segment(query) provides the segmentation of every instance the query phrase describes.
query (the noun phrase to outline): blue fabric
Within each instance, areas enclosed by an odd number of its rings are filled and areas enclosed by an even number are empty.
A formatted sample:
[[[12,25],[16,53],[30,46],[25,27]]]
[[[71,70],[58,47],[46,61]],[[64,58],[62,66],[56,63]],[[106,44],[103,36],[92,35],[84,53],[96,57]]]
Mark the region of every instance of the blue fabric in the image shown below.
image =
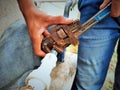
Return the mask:
[[[83,23],[93,16],[94,15],[100,10],[99,7],[102,3],[104,1],[102,0],[79,0],[78,4],[78,8],[81,13],[81,15],[80,22]],[[120,17],[118,18],[111,18],[111,16],[108,17],[102,21],[98,24],[94,25],[94,28],[105,28],[116,29],[120,29]]]
[[[24,21],[25,20],[19,20],[14,23],[15,24],[10,25],[10,27],[6,30],[5,31],[2,35],[0,39],[0,90],[3,90],[3,87],[6,90],[7,90],[6,87],[10,87],[18,88],[25,85],[25,79],[28,74],[36,67],[34,66],[39,66],[40,64],[40,58],[34,55],[32,45],[28,32],[27,27]]]
[[[120,29],[120,18],[113,18],[110,16],[109,16],[94,26],[89,30],[79,37],[80,44],[79,47],[78,52],[78,56],[77,71],[74,83],[72,89],[75,90],[101,90],[101,88],[103,85],[105,79],[109,64],[111,58],[114,51],[114,48],[118,39],[120,35],[119,33]],[[86,21],[96,13],[99,11],[99,7],[103,1],[104,0],[79,0],[79,5],[78,7],[81,13],[81,15],[80,22],[83,23]]]

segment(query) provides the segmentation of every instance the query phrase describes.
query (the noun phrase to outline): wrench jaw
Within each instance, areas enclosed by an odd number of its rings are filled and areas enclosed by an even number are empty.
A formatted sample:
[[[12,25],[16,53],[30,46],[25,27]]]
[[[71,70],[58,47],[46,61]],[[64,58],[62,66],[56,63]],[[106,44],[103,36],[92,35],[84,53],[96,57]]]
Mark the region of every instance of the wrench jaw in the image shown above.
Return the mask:
[[[67,47],[71,44],[76,45],[78,45],[79,41],[78,42],[78,37],[75,37],[75,32],[77,32],[72,30],[77,30],[76,27],[77,24],[79,27],[80,23],[77,23],[80,21],[76,21],[76,22],[71,23],[73,24],[65,25],[58,25],[54,27],[51,31],[49,36],[43,39],[42,46],[43,51],[47,52],[46,53],[50,52],[53,48],[60,53],[61,53],[65,50],[63,49]]]
[[[44,39],[42,43],[42,48],[44,52],[48,53],[52,52],[50,51],[53,50],[53,49],[60,53],[64,52],[63,51],[63,49],[60,45],[56,44],[56,42],[50,37],[48,37]]]
[[[53,40],[51,38],[47,37],[43,39],[42,43],[41,47],[42,45],[42,50],[46,53],[50,53],[52,48],[53,48],[52,43],[48,43],[51,41],[49,41],[50,39]]]

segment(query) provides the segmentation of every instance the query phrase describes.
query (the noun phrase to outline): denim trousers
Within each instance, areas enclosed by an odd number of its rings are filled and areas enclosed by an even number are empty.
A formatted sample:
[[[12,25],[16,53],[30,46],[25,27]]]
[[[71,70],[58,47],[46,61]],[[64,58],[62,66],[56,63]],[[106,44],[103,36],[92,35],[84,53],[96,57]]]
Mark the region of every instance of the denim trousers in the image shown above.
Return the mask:
[[[6,30],[5,31],[2,35],[0,39],[0,90],[8,90],[6,89],[10,87],[13,88],[17,88],[21,87],[25,85],[25,79],[30,72],[35,68],[40,65],[40,62],[41,58],[34,55],[33,49],[32,46],[31,40],[28,33],[27,27],[24,20],[19,20],[14,23],[15,24],[10,25],[10,27]]]
[[[95,25],[79,37],[80,44],[79,45],[78,52],[77,71],[72,89],[73,90],[101,90],[102,87],[105,80],[109,65],[111,58],[113,54],[116,43],[120,36],[119,32],[120,30],[120,18],[112,18],[109,14],[109,16],[105,18],[105,19]],[[78,7],[81,13],[80,22],[83,23],[86,21],[96,13],[99,11],[99,6],[102,4],[103,0],[79,0],[79,4]],[[115,79],[114,90],[120,90],[120,43],[119,41],[117,52],[118,56],[117,58],[118,60],[115,75]]]

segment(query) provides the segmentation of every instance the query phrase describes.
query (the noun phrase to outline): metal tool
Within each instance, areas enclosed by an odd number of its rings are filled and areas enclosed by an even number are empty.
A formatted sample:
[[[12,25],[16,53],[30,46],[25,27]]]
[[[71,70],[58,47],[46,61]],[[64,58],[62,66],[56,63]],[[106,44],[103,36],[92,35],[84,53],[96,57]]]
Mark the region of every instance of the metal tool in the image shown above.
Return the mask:
[[[111,1],[105,8],[101,10],[86,22],[85,23],[81,25],[79,21],[80,20],[76,20],[72,23],[68,25],[57,25],[50,31],[50,35],[48,37],[44,38],[42,44],[42,48],[46,53],[50,52],[53,48],[59,52],[60,53],[64,51],[62,50],[71,44],[74,44],[75,45],[79,43],[78,41],[78,37],[94,25],[99,22],[110,14]]]

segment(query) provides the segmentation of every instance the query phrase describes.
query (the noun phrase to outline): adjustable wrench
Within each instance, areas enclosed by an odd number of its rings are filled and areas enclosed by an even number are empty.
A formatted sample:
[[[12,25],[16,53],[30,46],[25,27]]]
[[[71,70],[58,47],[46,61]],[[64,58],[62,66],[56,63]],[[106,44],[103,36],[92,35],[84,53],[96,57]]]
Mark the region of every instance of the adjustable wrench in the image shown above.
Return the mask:
[[[91,18],[88,21],[81,25],[79,21],[80,20],[76,20],[72,23],[68,25],[64,25],[60,24],[61,25],[57,25],[50,31],[50,35],[49,36],[44,38],[42,42],[42,47],[43,51],[45,51],[47,53],[51,51],[53,49],[55,49],[57,52],[62,53],[64,48],[65,48],[71,44],[74,44],[75,45],[79,43],[78,41],[78,37],[85,32],[94,25],[102,20],[110,14],[111,1],[105,8],[101,10],[97,13]]]

